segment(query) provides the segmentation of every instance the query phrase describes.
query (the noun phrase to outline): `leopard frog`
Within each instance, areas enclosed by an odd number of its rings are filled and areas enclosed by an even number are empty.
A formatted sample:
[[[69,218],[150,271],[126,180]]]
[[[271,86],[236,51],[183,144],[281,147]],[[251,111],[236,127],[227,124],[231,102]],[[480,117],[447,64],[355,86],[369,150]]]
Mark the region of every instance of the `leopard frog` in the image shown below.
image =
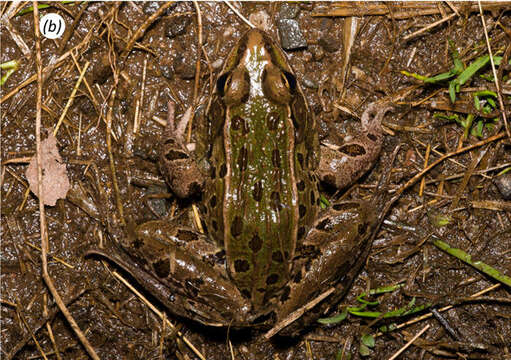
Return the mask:
[[[355,181],[370,168],[378,157],[382,142],[381,121],[385,111],[373,104],[363,115],[358,133],[339,146],[319,146],[317,126],[303,93],[282,49],[264,32],[255,29],[247,32],[234,47],[227,58],[202,121],[203,134],[196,154],[188,150],[183,135],[186,124],[175,124],[171,115],[161,145],[160,168],[173,192],[180,198],[202,193],[202,215],[208,234],[202,234],[190,227],[171,220],[148,222],[137,227],[135,236],[121,243],[125,255],[114,256],[114,261],[126,270],[173,313],[208,325],[241,327],[250,326],[270,327],[283,322],[293,315],[296,319],[281,326],[283,335],[295,333],[316,319],[343,297],[367,256],[375,215],[364,203],[354,201],[337,203],[325,211],[320,208],[319,181],[341,188]]]

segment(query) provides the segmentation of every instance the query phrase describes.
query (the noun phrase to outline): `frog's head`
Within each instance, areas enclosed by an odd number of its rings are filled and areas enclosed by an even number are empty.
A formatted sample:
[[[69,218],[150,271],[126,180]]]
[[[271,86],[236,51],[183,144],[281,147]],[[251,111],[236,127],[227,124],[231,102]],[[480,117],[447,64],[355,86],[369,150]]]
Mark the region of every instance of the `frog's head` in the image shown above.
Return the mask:
[[[282,49],[265,33],[258,29],[252,29],[243,35],[239,41],[234,47],[227,58],[222,72],[217,81],[217,91],[226,105],[231,105],[248,102],[250,98],[265,97],[277,103],[284,104],[289,104],[297,91],[297,84],[295,76]]]

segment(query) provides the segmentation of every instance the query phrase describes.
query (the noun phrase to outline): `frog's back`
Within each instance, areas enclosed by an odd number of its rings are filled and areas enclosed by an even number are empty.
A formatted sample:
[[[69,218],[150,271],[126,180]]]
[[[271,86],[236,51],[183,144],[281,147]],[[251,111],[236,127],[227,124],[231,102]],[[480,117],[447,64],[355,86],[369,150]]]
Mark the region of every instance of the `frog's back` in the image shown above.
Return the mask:
[[[217,84],[218,91],[208,112],[212,142],[210,161],[211,165],[205,200],[208,211],[208,231],[226,250],[227,268],[231,277],[243,294],[252,300],[256,308],[281,291],[283,296],[287,295],[284,285],[289,280],[292,260],[296,246],[305,235],[317,212],[319,201],[315,171],[319,152],[316,132],[305,101],[282,51],[267,35],[257,30],[252,30],[245,35],[231,53]]]

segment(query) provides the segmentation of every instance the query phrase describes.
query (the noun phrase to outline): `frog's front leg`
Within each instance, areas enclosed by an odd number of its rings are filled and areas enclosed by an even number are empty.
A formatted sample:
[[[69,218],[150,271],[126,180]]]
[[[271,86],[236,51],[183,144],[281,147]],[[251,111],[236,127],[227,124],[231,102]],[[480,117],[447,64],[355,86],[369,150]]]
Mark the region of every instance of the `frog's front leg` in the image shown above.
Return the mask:
[[[330,209],[323,212],[307,235],[303,243],[297,250],[293,265],[293,277],[281,297],[282,304],[276,314],[277,320],[274,329],[284,335],[294,335],[319,318],[332,305],[336,305],[345,294],[364,263],[371,246],[370,239],[376,223],[376,218],[373,213],[364,202],[351,201],[334,204]],[[287,320],[294,317],[298,319],[287,326]]]
[[[359,133],[348,137],[343,145],[339,146],[330,144],[321,146],[321,159],[319,167],[319,173],[321,180],[334,186],[340,189],[345,188],[360,178],[364,173],[368,171],[377,160],[382,144],[383,135],[382,134],[381,122],[384,115],[391,107],[385,104],[375,102],[369,105],[361,117],[361,129]]]
[[[174,119],[174,111],[175,107],[174,103],[169,101],[168,106],[168,114],[167,125],[163,135],[160,147],[160,170],[171,189],[178,197],[185,198],[202,191],[205,179],[199,169],[195,160],[186,146],[184,135],[189,120],[192,115],[191,108],[187,111],[180,121],[176,125]]]
[[[215,326],[243,326],[248,321],[251,306],[228,277],[222,264],[225,253],[206,240],[205,236],[189,228],[181,227],[171,221],[151,221],[138,226],[121,244],[122,249],[114,248],[114,253],[95,250],[88,253],[104,256],[129,273],[145,290],[157,299],[173,314],[195,320],[206,325]]]

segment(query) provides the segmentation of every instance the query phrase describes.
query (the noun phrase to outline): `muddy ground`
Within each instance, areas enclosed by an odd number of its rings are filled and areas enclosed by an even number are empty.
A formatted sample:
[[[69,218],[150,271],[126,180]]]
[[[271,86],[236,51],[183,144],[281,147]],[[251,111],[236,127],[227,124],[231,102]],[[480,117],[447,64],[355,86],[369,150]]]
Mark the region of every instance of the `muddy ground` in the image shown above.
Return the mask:
[[[453,68],[452,47],[465,67],[489,52],[477,3],[373,3],[369,5],[317,3],[243,3],[236,8],[287,46],[286,52],[318,121],[321,141],[334,142],[359,124],[358,118],[369,103],[380,99],[391,102],[394,108],[384,119],[385,134],[384,147],[378,164],[353,187],[340,193],[325,192],[326,198],[372,198],[381,173],[390,171],[389,194],[401,194],[386,214],[365,265],[346,298],[328,315],[338,315],[348,306],[360,306],[356,296],[372,288],[403,284],[394,291],[366,298],[377,302],[366,310],[384,312],[427,305],[431,307],[415,313],[387,319],[351,315],[337,324],[312,326],[300,338],[264,340],[260,331],[231,331],[200,326],[193,322],[166,315],[180,331],[179,337],[145,304],[110,272],[117,269],[94,258],[84,258],[85,251],[112,241],[113,227],[121,223],[120,207],[127,222],[136,224],[174,214],[189,217],[190,202],[175,201],[155,165],[155,147],[162,132],[169,99],[175,102],[178,118],[193,104],[198,112],[204,107],[228,51],[249,27],[223,3],[200,2],[201,25],[194,3],[51,3],[39,13],[59,13],[67,23],[64,36],[55,40],[42,38],[43,89],[42,98],[42,139],[52,132],[63,112],[67,112],[57,133],[58,148],[73,188],[66,197],[45,211],[50,246],[48,271],[67,308],[101,359],[199,359],[182,338],[188,339],[206,359],[387,359],[427,326],[422,335],[399,356],[403,359],[511,359],[511,298],[509,286],[471,267],[433,245],[437,238],[511,277],[511,238],[510,173],[501,174],[511,164],[511,148],[501,110],[506,108],[508,123],[510,98],[509,66],[497,67],[502,105],[495,96],[483,103],[491,107],[489,116],[473,107],[475,91],[495,89],[490,65],[481,69],[457,92],[455,105],[451,105],[447,81],[427,85],[401,71],[426,75],[442,74]],[[17,15],[32,4],[2,3],[1,63],[16,59],[21,64],[1,88],[1,237],[1,352],[4,359],[37,359],[44,350],[48,358],[87,359],[88,354],[57,307],[42,278],[38,197],[29,191],[25,173],[29,158],[35,155],[36,81],[36,58],[33,12]],[[484,17],[493,53],[503,57],[502,64],[509,62],[511,27],[510,4],[484,3]],[[300,30],[294,39],[279,38],[290,22]],[[68,110],[64,110],[85,64],[89,65]],[[446,118],[457,114],[461,122],[474,113],[472,127]],[[406,324],[393,331],[378,334],[381,325]],[[421,170],[446,154],[452,155],[427,172]],[[364,335],[372,335],[376,343],[360,346]],[[115,167],[115,178],[110,165],[110,153]],[[112,134],[107,141],[107,122]],[[202,38],[202,50],[198,45],[199,33]],[[430,316],[432,307],[439,316]],[[350,27],[358,30],[350,37]],[[149,299],[162,311],[155,299]]]

